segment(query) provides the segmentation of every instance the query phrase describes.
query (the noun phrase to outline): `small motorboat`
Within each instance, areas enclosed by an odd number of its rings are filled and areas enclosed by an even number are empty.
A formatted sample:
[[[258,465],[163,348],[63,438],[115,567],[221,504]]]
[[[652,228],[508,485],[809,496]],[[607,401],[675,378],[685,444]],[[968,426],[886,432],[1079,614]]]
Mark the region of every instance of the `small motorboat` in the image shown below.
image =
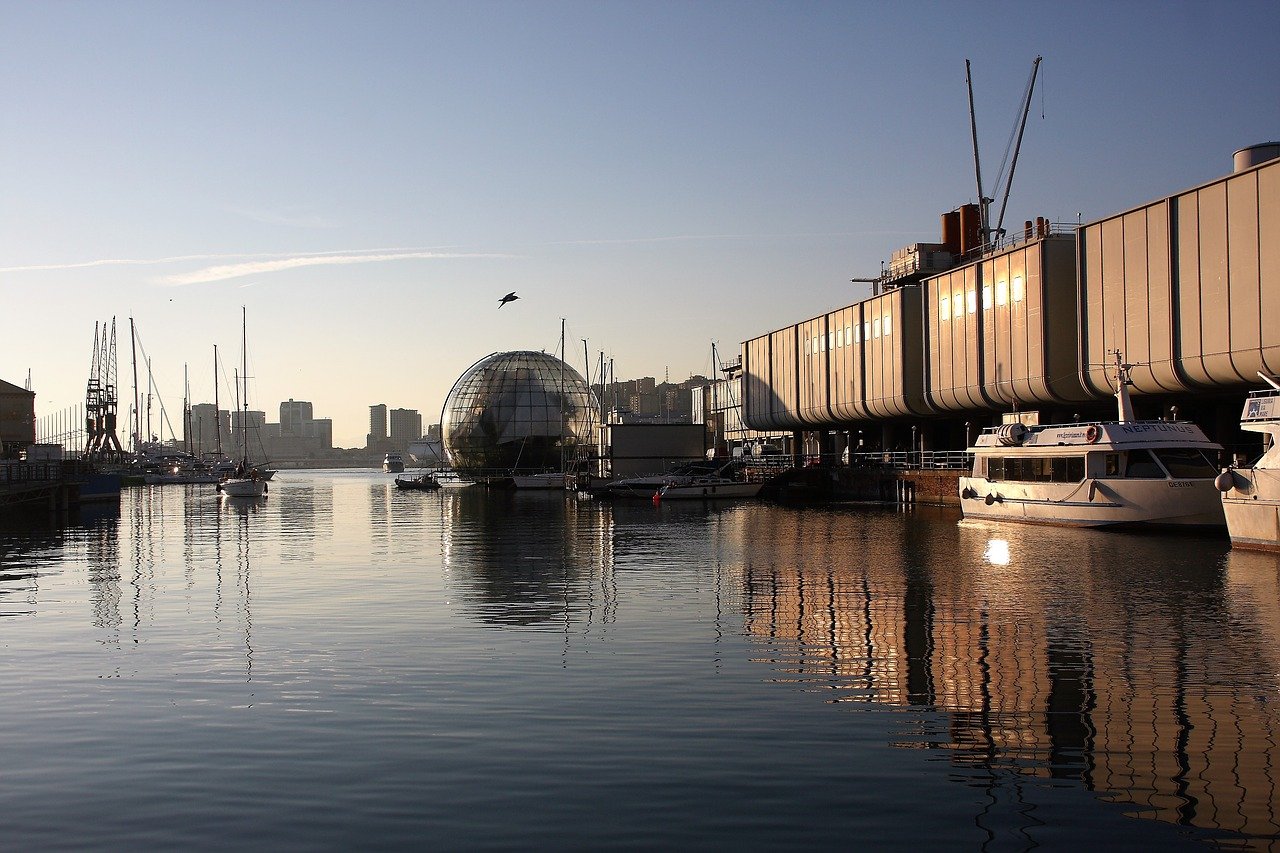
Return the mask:
[[[426,491],[440,489],[442,484],[436,479],[435,474],[427,473],[418,477],[406,479],[397,477],[394,482],[397,488],[405,490],[415,490]]]

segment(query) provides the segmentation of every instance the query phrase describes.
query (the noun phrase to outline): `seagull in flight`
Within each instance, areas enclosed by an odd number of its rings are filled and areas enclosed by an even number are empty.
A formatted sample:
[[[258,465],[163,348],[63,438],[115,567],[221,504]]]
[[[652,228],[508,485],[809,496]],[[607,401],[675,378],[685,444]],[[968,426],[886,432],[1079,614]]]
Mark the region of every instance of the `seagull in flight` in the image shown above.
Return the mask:
[[[511,292],[503,296],[499,301],[499,308],[503,307],[506,303],[511,302],[519,298],[515,292]]]

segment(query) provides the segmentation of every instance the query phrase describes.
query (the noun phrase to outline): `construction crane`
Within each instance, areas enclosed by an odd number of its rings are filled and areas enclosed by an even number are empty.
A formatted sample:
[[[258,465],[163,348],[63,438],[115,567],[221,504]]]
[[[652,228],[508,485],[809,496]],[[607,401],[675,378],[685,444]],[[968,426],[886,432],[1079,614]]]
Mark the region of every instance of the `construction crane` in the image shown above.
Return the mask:
[[[1024,96],[1020,119],[1015,125],[1016,146],[1012,134],[1005,152],[1005,160],[1008,161],[1009,149],[1013,148],[1013,158],[1005,185],[997,225],[992,229],[990,222],[990,204],[996,199],[985,196],[980,161],[970,62],[966,59],[966,73],[974,157],[983,245],[989,246],[1004,235],[1003,224],[1007,204],[1018,159],[1039,67],[1043,57],[1037,56],[1034,60]],[[999,173],[995,182],[998,189],[1002,177]],[[1001,163],[1001,174],[1005,166]]]
[[[113,318],[108,332],[106,323],[95,323],[94,347],[86,393],[85,422],[87,437],[85,455],[89,457],[100,455],[123,455],[124,451],[116,434],[117,418],[117,403],[116,380],[117,368],[115,319]]]

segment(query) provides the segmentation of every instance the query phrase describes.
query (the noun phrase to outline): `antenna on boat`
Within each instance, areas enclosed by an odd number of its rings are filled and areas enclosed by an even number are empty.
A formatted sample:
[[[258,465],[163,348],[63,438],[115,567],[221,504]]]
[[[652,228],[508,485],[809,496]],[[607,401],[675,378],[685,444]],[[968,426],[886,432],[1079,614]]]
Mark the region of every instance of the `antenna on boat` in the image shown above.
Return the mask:
[[[1118,422],[1123,423],[1136,421],[1128,388],[1132,383],[1130,376],[1130,370],[1134,365],[1122,362],[1120,349],[1114,350],[1116,373],[1116,395],[1118,407]]]

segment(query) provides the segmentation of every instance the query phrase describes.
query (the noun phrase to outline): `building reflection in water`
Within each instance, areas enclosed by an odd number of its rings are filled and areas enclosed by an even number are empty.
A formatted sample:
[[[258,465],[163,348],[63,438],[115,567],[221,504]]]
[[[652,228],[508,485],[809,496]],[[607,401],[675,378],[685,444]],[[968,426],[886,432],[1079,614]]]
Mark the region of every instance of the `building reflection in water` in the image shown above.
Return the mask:
[[[1275,735],[1280,722],[1280,557],[1236,551],[1215,540],[957,523],[945,510],[905,521],[891,513],[768,509],[731,515],[742,549],[746,631],[764,647],[779,679],[834,691],[833,701],[928,707],[945,712],[946,730],[920,723],[918,714],[905,724],[901,745],[947,749],[958,768],[1012,771],[1012,778],[1071,779],[1113,801],[1131,804],[1134,815],[1238,836],[1251,846],[1273,844],[1280,833],[1280,754]]]
[[[442,561],[451,588],[457,593],[461,604],[483,623],[514,625],[568,625],[579,622],[587,625],[614,620],[616,606],[612,518],[608,505],[599,502],[566,500],[563,494],[553,493],[487,491],[477,488],[439,490]]]

